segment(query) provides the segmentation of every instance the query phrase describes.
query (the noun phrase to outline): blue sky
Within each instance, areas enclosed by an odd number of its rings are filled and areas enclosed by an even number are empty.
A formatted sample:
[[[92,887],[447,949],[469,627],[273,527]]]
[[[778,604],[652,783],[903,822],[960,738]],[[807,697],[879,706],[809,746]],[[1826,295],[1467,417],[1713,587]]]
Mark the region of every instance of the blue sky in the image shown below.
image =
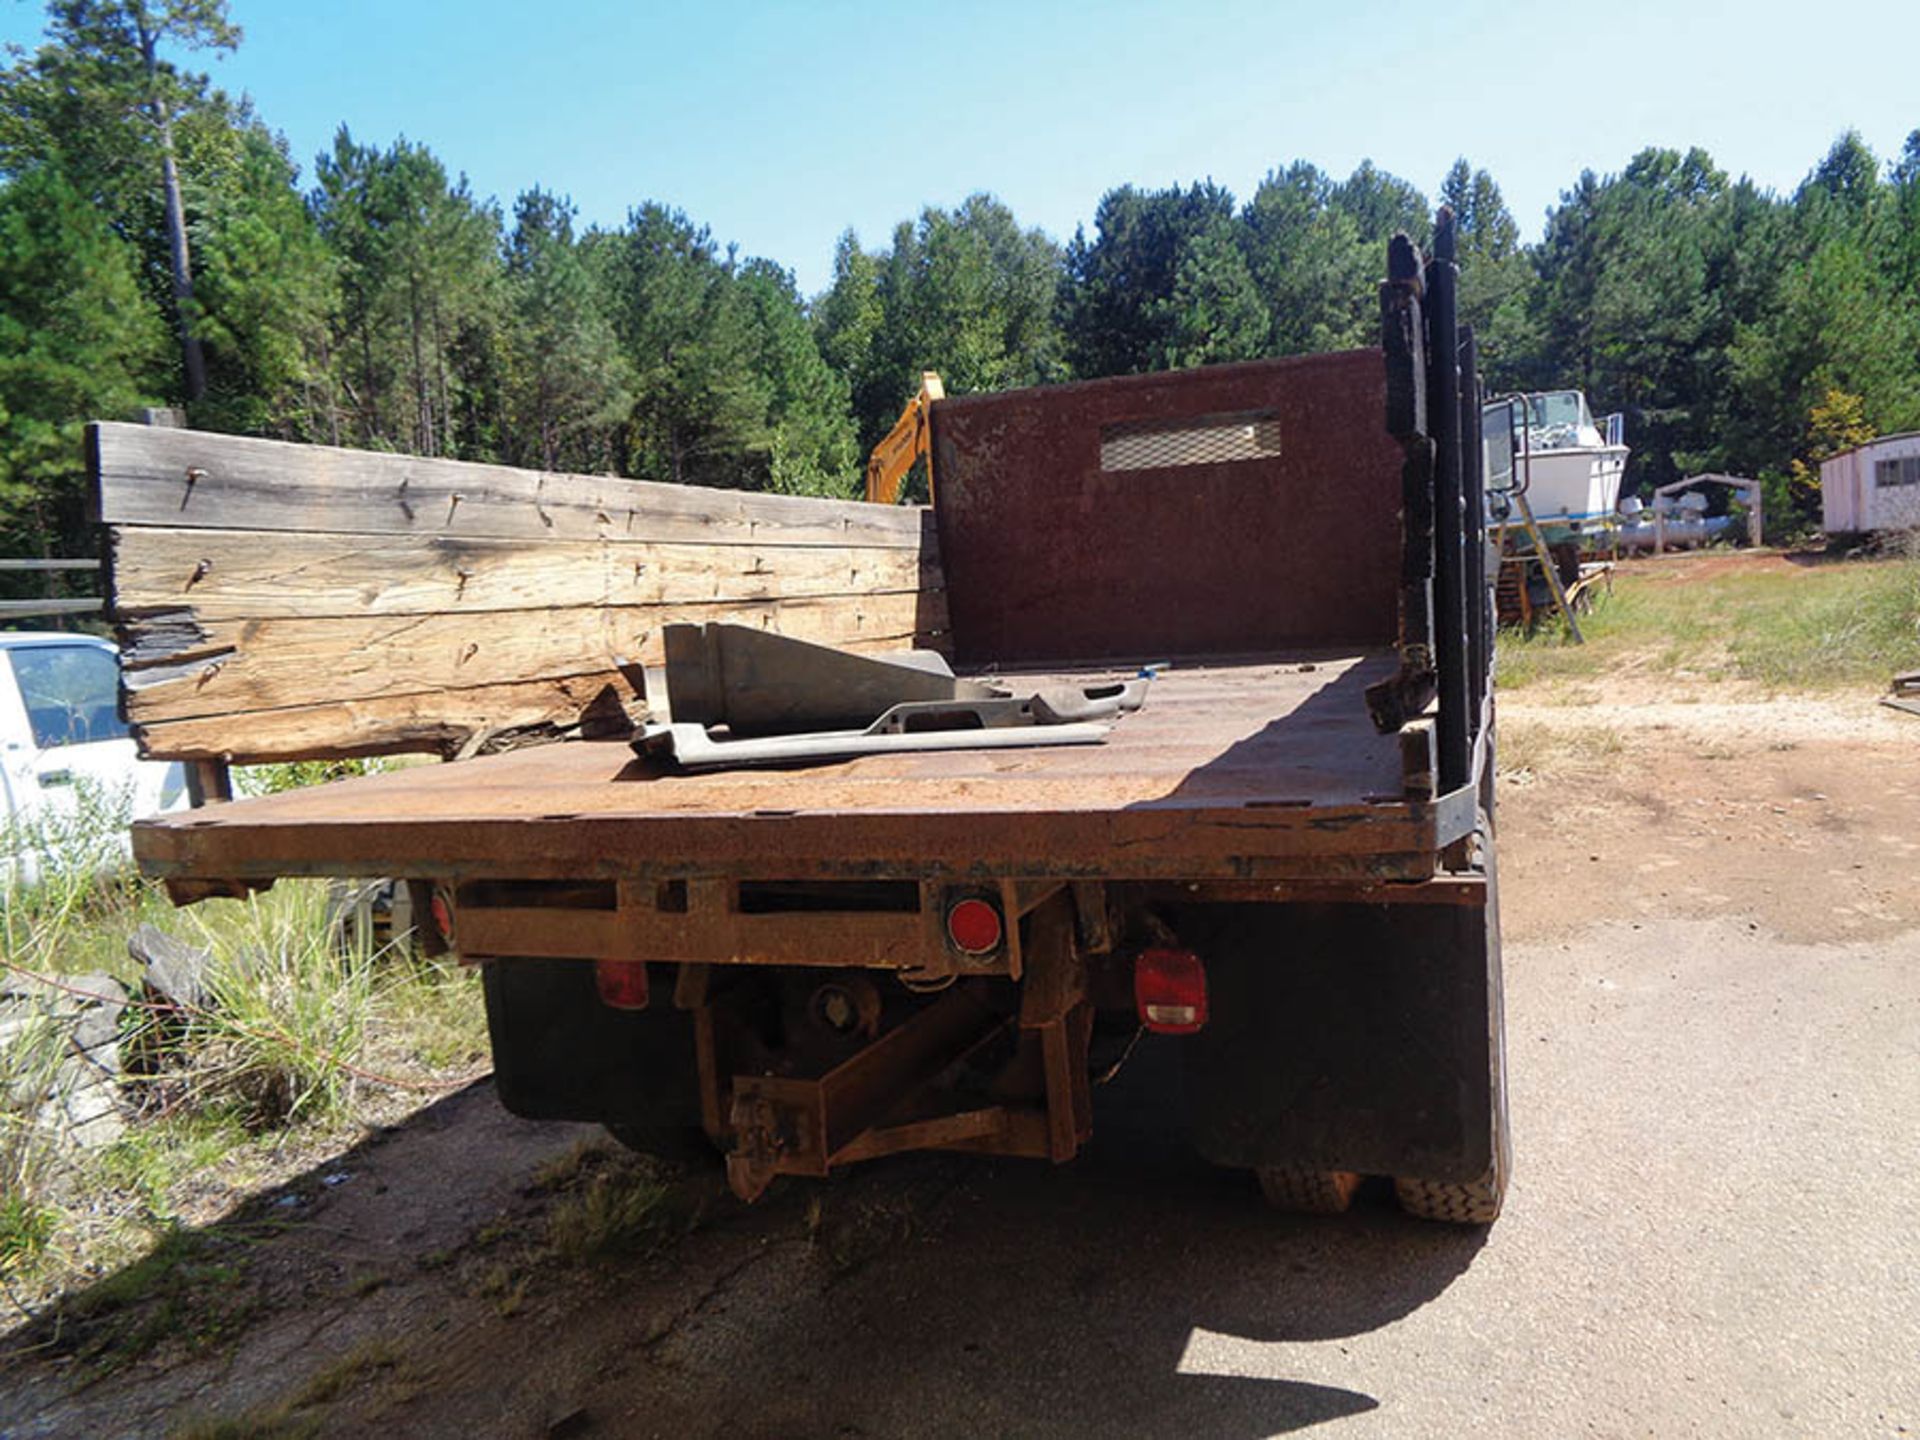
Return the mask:
[[[250,92],[266,121],[286,134],[305,174],[342,119],[362,141],[421,140],[504,205],[533,182],[572,195],[586,222],[619,223],[630,205],[650,197],[678,205],[725,240],[788,265],[809,294],[827,282],[833,240],[849,224],[872,246],[924,204],[952,205],[976,189],[996,192],[1021,219],[1066,239],[1113,184],[1158,185],[1210,176],[1245,198],[1266,171],[1299,156],[1343,177],[1363,157],[1432,191],[1456,155],[1490,169],[1530,239],[1556,196],[1585,167],[1615,171],[1641,146],[1704,144],[1723,168],[1784,190],[1796,184],[1842,130],[1854,126],[1884,159],[1920,124],[1920,4],[1907,0],[1685,6],[1638,0],[1580,7],[1477,4],[1408,7],[1339,0],[1304,5],[1221,3],[770,3],[648,4],[627,0],[231,0],[247,38],[239,51],[208,66],[225,88]],[[32,0],[4,0],[0,40],[35,41],[43,8]]]

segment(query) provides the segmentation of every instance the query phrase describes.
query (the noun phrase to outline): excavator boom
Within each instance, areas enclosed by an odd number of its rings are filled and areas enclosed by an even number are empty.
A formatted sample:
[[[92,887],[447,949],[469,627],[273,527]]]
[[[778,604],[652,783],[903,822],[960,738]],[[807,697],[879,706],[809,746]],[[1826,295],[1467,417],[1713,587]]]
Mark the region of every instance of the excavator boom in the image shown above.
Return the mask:
[[[897,502],[901,486],[916,460],[924,456],[928,464],[929,501],[932,497],[931,404],[944,398],[944,388],[938,373],[927,371],[922,374],[921,388],[905,407],[893,430],[873,448],[867,467],[865,497],[868,502],[892,505]]]

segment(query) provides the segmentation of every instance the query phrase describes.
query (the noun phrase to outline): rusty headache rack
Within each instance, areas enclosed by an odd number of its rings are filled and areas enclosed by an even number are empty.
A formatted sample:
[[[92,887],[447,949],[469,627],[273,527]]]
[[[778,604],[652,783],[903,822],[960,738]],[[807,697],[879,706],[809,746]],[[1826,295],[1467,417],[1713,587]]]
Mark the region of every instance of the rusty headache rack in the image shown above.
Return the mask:
[[[638,1144],[694,1129],[723,1149],[738,1192],[901,1150],[933,1148],[1068,1160],[1091,1132],[1091,1082],[1150,1031],[1183,1048],[1201,1151],[1260,1171],[1275,1199],[1345,1201],[1357,1173],[1391,1174],[1420,1213],[1489,1219],[1504,1183],[1506,1149],[1491,809],[1490,637],[1473,348],[1454,317],[1450,219],[1443,212],[1433,261],[1396,239],[1381,293],[1384,348],[921,402],[912,421],[939,478],[934,511],[717,493],[101,426],[92,445],[111,542],[115,611],[129,642],[125,706],[147,753],[208,760],[433,748],[470,753],[515,732],[580,738],[204,809],[137,825],[135,855],[182,903],[305,875],[385,875],[408,881],[430,940],[482,968],[501,1099],[523,1116],[599,1120]],[[1012,694],[1095,687],[1160,662],[1146,705],[1095,742],[1050,748],[881,752],[816,766],[694,772],[625,743],[652,703],[640,667],[662,663],[672,625],[720,622],[873,652],[928,648]]]

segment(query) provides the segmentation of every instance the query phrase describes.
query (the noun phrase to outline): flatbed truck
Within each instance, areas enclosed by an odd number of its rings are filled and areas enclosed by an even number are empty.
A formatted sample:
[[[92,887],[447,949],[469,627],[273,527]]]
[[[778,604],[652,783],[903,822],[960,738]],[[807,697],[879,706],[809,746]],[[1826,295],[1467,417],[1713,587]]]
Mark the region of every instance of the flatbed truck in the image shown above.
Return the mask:
[[[500,1100],[523,1116],[600,1122],[633,1145],[717,1150],[737,1192],[920,1148],[1070,1161],[1092,1133],[1091,1085],[1147,1033],[1181,1049],[1192,1141],[1210,1161],[1251,1171],[1281,1208],[1337,1212],[1366,1176],[1389,1177],[1404,1209],[1430,1219],[1484,1225],[1499,1214],[1509,1165],[1492,785],[1491,629],[1478,388],[1472,339],[1456,323],[1451,218],[1442,212],[1432,258],[1396,238],[1382,287],[1380,348],[928,401],[923,418],[935,486],[930,512],[707,492],[103,425],[91,441],[126,663],[123,706],[148,755],[188,760],[216,798],[222,762],[435,747],[462,758],[148,820],[134,829],[136,859],[183,904],[307,875],[405,880],[424,941],[481,969]],[[802,767],[686,773],[627,744],[661,623],[752,613],[767,627],[877,650],[922,643],[1001,683],[1154,673],[1147,703],[1098,745],[874,755]],[[485,754],[531,707],[562,741]],[[852,596],[806,597],[828,575]]]

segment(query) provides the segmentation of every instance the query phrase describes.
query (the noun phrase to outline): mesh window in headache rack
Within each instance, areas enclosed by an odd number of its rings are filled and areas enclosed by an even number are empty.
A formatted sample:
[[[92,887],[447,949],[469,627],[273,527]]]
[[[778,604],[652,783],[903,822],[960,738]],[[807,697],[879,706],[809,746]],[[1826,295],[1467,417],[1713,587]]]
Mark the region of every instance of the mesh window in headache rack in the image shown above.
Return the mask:
[[[1103,471],[1140,470],[1271,458],[1280,454],[1280,426],[1273,411],[1245,412],[1109,424],[1101,428],[1101,467]]]

